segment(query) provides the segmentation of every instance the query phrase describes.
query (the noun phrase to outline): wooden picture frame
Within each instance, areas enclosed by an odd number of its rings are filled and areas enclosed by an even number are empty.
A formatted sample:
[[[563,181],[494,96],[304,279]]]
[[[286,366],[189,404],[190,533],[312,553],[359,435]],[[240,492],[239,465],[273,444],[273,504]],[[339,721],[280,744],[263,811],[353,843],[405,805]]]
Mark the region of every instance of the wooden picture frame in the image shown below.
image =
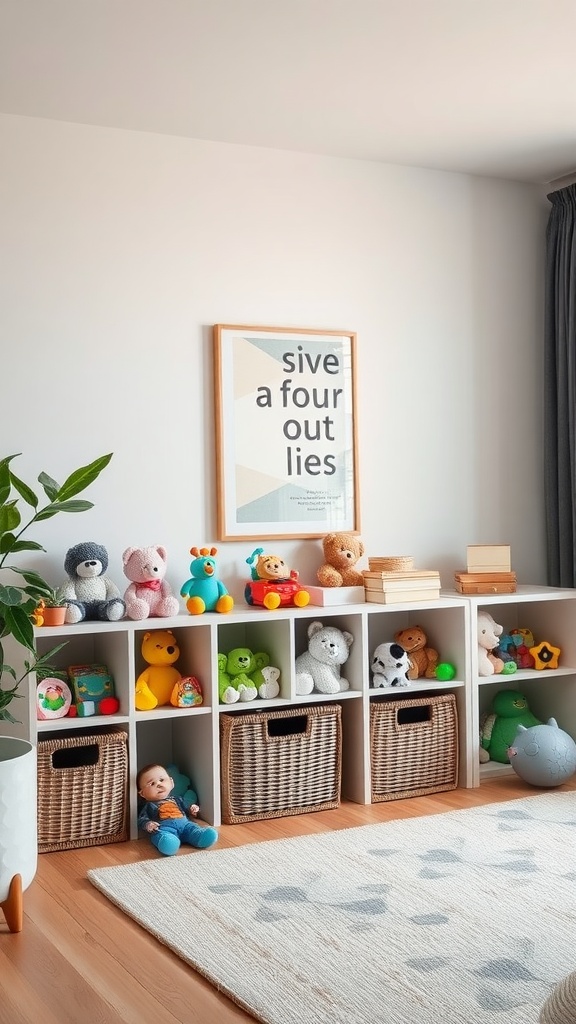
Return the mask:
[[[346,331],[216,324],[213,328],[217,479],[217,528],[219,540],[246,540],[319,537],[334,531],[360,532],[356,414],[355,333]]]

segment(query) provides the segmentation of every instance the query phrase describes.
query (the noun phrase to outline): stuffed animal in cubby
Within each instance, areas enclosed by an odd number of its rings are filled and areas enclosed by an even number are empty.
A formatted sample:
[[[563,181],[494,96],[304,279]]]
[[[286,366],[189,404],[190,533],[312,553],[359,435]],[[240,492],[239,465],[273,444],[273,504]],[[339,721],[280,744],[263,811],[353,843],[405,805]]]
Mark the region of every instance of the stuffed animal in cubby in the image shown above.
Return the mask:
[[[220,702],[226,704],[251,701],[259,696],[263,699],[272,699],[278,696],[280,689],[279,683],[280,671],[277,667],[270,665],[270,656],[264,652],[253,653],[249,648],[234,648],[229,654],[218,653],[218,678]]]
[[[409,673],[410,669],[410,660],[407,651],[398,642],[387,642],[379,645],[375,649],[371,664],[371,668],[373,675],[373,687],[405,687],[410,685]]]
[[[478,662],[478,675],[484,677],[499,673],[509,674],[517,670],[516,663],[512,660],[505,662],[499,657],[493,653],[498,647],[499,642],[504,630],[502,625],[496,623],[491,614],[480,608],[477,615]]]
[[[124,617],[126,609],[125,603],[116,584],[106,575],[109,560],[106,548],[94,542],[84,542],[71,547],[66,554],[64,566],[69,578],[58,590],[58,598],[66,607],[66,623],[75,623],[85,620],[119,621]]]
[[[364,553],[364,544],[355,534],[346,532],[328,533],[323,540],[324,564],[317,570],[317,579],[323,587],[343,587],[364,586],[364,579],[362,574],[355,566]]]
[[[423,677],[430,679],[434,679],[439,658],[439,654],[434,648],[427,646],[427,636],[423,628],[419,624],[397,631],[394,635],[394,639],[408,654],[410,665],[408,672],[408,679],[413,680]]]
[[[345,691],[350,688],[349,683],[341,674],[341,666],[347,661],[354,638],[351,633],[332,626],[325,626],[319,621],[313,621],[308,628],[308,650],[296,658],[295,667],[295,687],[297,695],[306,695],[314,691],[327,694],[332,694]]]
[[[184,583],[180,592],[181,596],[186,599],[186,608],[190,614],[201,614],[207,611],[214,611],[225,614],[233,609],[234,601],[224,584],[217,578],[215,556],[217,552],[217,547],[206,548],[193,547],[189,550],[194,557],[190,565],[191,578]]]
[[[168,764],[166,768],[168,775],[172,778],[174,785],[171,795],[182,799],[186,809],[198,805],[199,801],[198,796],[192,785],[190,778],[185,774],[179,771],[178,767],[174,764]]]
[[[511,745],[520,725],[526,728],[543,724],[531,713],[526,697],[517,690],[502,690],[497,693],[493,699],[490,713],[482,716],[480,726],[481,731],[480,738],[481,747],[480,756],[480,762],[490,760],[505,764],[509,763],[508,749]]]
[[[168,617],[177,615],[179,611],[179,601],[173,594],[171,587],[165,578],[167,569],[167,551],[162,545],[139,548],[129,547],[124,552],[122,557],[124,574],[131,582],[124,594],[127,616],[133,620],[141,620],[151,617]]]
[[[138,711],[153,710],[156,706],[169,704],[175,687],[182,677],[175,664],[180,655],[180,648],[172,630],[155,630],[144,634],[141,645],[141,654],[149,666],[137,677],[135,691],[135,705]]]

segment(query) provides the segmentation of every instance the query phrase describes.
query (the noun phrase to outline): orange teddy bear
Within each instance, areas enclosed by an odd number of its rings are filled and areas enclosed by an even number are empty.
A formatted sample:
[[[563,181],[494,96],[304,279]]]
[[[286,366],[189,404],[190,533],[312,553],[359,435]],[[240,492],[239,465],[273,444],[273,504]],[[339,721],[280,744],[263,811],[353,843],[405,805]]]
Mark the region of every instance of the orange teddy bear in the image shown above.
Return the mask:
[[[354,567],[364,553],[364,546],[361,540],[352,533],[341,532],[327,534],[323,540],[323,547],[325,564],[321,565],[317,572],[317,577],[321,585],[325,587],[345,587],[364,586],[363,574]]]

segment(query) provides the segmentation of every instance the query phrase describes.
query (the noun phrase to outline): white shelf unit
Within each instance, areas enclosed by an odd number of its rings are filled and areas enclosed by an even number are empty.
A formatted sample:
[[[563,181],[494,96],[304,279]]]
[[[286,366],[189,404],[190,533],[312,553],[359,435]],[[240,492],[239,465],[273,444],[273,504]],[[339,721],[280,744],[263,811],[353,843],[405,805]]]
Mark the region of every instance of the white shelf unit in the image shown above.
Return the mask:
[[[471,615],[470,723],[471,729],[469,744],[472,755],[472,786],[478,786],[484,780],[505,775],[515,775],[511,765],[490,761],[481,765],[479,760],[481,715],[489,712],[494,695],[503,689],[518,690],[524,694],[534,715],[545,722],[553,716],[561,727],[576,739],[576,590],[520,586],[514,594],[469,596]],[[488,611],[497,623],[503,626],[506,633],[515,628],[529,628],[533,633],[535,644],[545,641],[561,649],[558,669],[521,669],[509,675],[501,674],[484,677],[478,675],[477,615],[480,609]]]
[[[28,701],[16,701],[11,710],[23,723],[12,731],[35,742],[50,734],[73,735],[75,730],[123,729],[128,734],[130,836],[137,838],[137,799],[135,781],[137,770],[148,762],[175,763],[191,780],[198,793],[202,819],[217,826],[221,821],[220,763],[220,715],[338,701],[342,708],[343,738],[342,797],[360,803],[371,803],[369,707],[374,696],[411,697],[448,691],[456,694],[460,737],[460,786],[474,785],[471,717],[473,711],[467,679],[470,663],[470,617],[468,600],[456,595],[429,601],[391,605],[367,604],[279,609],[275,611],[245,606],[225,615],[210,612],[200,616],[181,614],[173,618],[111,623],[89,622],[59,627],[35,628],[37,651],[44,654],[60,643],[66,644],[53,661],[61,669],[76,663],[100,662],[107,665],[113,676],[120,707],[116,715],[37,721],[34,676],[29,679]],[[203,687],[204,704],[188,710],[167,706],[143,713],[134,708],[134,682],[145,666],[140,650],[143,634],[154,629],[172,629],[181,650],[176,666],[183,675],[196,675]],[[420,624],[428,636],[428,645],[438,650],[441,660],[456,665],[456,677],[448,683],[424,679],[415,680],[409,688],[373,688],[370,666],[376,645],[393,640],[395,631]],[[350,690],[333,695],[313,694],[304,697],[295,693],[295,658],[308,648],[307,628],[314,619],[350,632],[354,638],[349,657],[341,672],[350,681]],[[217,655],[239,646],[266,651],[280,671],[280,696],[273,700],[219,705]],[[22,649],[5,641],[7,662],[23,665]]]

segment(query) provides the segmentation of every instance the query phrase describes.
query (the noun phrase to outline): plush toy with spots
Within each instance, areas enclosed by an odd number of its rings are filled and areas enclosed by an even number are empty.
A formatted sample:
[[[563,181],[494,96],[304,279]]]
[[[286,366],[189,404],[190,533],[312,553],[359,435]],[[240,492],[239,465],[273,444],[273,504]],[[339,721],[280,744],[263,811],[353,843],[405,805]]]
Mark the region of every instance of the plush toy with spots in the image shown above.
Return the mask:
[[[410,663],[407,651],[398,642],[387,642],[377,646],[374,652],[371,667],[373,675],[373,684],[374,688],[383,687],[405,687],[410,685],[409,675]]]

